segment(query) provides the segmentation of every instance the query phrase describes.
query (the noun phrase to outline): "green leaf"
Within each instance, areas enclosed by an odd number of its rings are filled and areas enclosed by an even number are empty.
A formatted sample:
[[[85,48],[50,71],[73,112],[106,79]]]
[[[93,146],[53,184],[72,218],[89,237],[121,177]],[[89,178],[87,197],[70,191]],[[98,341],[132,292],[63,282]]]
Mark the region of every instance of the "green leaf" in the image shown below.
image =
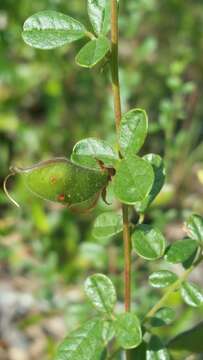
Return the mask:
[[[153,154],[149,154],[142,157],[146,160],[151,164],[154,172],[154,180],[152,188],[150,192],[146,198],[143,201],[136,204],[135,205],[136,210],[138,213],[142,213],[146,211],[146,210],[150,205],[159,193],[161,190],[164,184],[165,180],[165,169],[163,160],[159,155]]]
[[[92,68],[94,66],[100,61],[103,59],[110,49],[110,45],[108,39],[104,37],[100,37],[100,38],[93,40],[89,41],[79,52],[76,57],[76,63],[80,66],[88,68]]]
[[[201,288],[197,285],[192,283],[186,282],[184,282],[181,287],[181,295],[186,304],[187,304],[193,307],[198,307],[203,305],[203,292]]]
[[[123,313],[125,314],[121,314],[117,315],[115,321],[114,320],[115,333],[118,344],[124,349],[129,349],[137,347],[141,342],[142,340],[142,333],[141,329],[140,322],[136,315],[132,313]]]
[[[84,25],[72,18],[68,16],[58,12],[54,11],[41,11],[28,18],[24,23],[22,36],[25,42],[29,45],[36,48],[43,49],[51,49],[59,47],[77,40],[85,36],[86,32]]]
[[[59,347],[56,355],[55,360],[101,360],[101,356],[104,348],[102,337],[102,323],[100,319],[95,319],[97,320],[92,320],[86,323],[81,327],[75,331],[70,334],[62,343]]]
[[[170,360],[170,356],[167,350],[164,346],[160,340],[157,336],[152,336],[148,345],[147,350],[146,356],[146,360]]]
[[[174,310],[168,307],[162,307],[164,308],[160,308],[156,313],[150,320],[151,325],[154,327],[159,327],[167,325],[169,325],[175,320],[176,316],[176,314]]]
[[[193,255],[193,254],[196,250],[198,246],[198,244],[196,241],[189,239],[183,239],[185,240],[181,240],[177,241],[170,246],[166,253],[165,258],[168,262],[173,263],[179,263],[184,262]]]
[[[93,236],[96,238],[103,238],[110,237],[117,234],[121,232],[123,228],[123,225],[122,216],[118,214],[111,212],[106,212],[98,216],[94,224],[93,231]]]
[[[86,282],[85,283],[85,292],[88,297],[97,310],[103,313],[108,313],[106,314],[112,313],[117,300],[116,293],[114,286],[111,280],[106,276],[102,274],[96,274],[87,278]]]
[[[203,321],[192,328],[178,335],[170,341],[168,345],[169,349],[174,350],[181,351],[183,350],[188,351],[192,353],[202,353],[203,351],[203,340],[202,342],[203,336]]]
[[[152,227],[148,225],[138,225],[135,229],[135,230],[132,236],[132,245],[137,254],[143,258],[149,260],[154,260],[158,259],[163,256],[165,249],[165,239],[161,232],[156,228]]]
[[[124,156],[128,156],[134,154],[136,154],[140,149],[144,143],[147,134],[148,126],[148,119],[145,111],[141,109],[134,109],[124,114],[121,120],[121,123],[119,133],[119,141],[121,149],[121,151]]]
[[[117,198],[122,202],[128,204],[134,204],[139,201],[142,201],[149,193],[152,187],[154,179],[154,175],[152,167],[147,161],[135,155],[122,160],[119,165],[116,174],[114,178],[113,184],[114,192]]]
[[[106,321],[106,319],[103,323],[103,331],[102,333],[103,339],[106,345],[107,343],[108,345],[108,341],[109,343],[115,335],[115,333],[113,321]]]
[[[76,164],[90,168],[96,169],[100,169],[100,167],[97,160],[99,160],[103,162],[107,167],[113,167],[119,159],[118,160],[118,155],[116,153],[109,144],[105,141],[93,138],[88,138],[82,140],[75,144],[71,157],[71,160]]]
[[[143,340],[142,343],[136,348],[130,351],[131,357],[132,359],[141,360],[146,360],[146,353],[147,345]]]
[[[108,0],[88,0],[88,14],[94,30],[97,35],[101,34],[105,34],[109,31],[110,25],[110,1]]]
[[[150,285],[156,288],[163,288],[167,287],[175,282],[178,278],[176,274],[170,271],[166,270],[159,270],[161,271],[153,272],[149,277],[149,281]]]
[[[201,216],[194,214],[192,215],[191,215],[185,224],[187,229],[188,236],[193,239],[199,242],[203,242],[203,219]]]

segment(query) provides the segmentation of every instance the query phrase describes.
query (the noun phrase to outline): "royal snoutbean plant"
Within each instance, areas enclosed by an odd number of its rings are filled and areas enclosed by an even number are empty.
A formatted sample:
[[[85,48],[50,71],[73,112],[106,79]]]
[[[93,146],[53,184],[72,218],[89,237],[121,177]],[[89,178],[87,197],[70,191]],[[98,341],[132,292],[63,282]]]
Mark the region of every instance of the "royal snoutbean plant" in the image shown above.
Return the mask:
[[[91,68],[100,63],[108,63],[111,76],[115,115],[116,135],[115,147],[104,140],[93,138],[84,139],[75,144],[69,161],[65,158],[54,158],[24,169],[17,167],[12,167],[4,185],[8,195],[6,184],[9,176],[14,175],[21,176],[27,188],[35,195],[45,200],[61,203],[70,210],[85,211],[94,207],[100,195],[105,199],[110,184],[118,204],[117,210],[104,212],[98,216],[93,225],[93,234],[95,238],[110,238],[123,232],[125,261],[125,292],[124,297],[125,311],[118,311],[116,290],[110,278],[103,274],[94,274],[87,278],[84,287],[85,293],[95,310],[96,315],[67,336],[59,346],[54,360],[80,360],[131,359],[164,360],[172,358],[173,351],[185,350],[191,353],[203,352],[202,338],[203,334],[203,323],[171,340],[162,339],[156,336],[155,328],[169,325],[176,320],[175,310],[167,306],[167,301],[173,292],[179,292],[184,302],[194,308],[203,305],[203,293],[199,286],[189,280],[189,275],[200,263],[203,258],[203,219],[198,215],[191,215],[185,224],[185,238],[169,245],[159,229],[144,222],[146,212],[163,187],[166,175],[163,159],[157,154],[138,155],[146,139],[148,128],[148,118],[144,109],[134,108],[122,114],[121,110],[118,59],[118,10],[119,4],[117,0],[87,0],[87,7],[90,24],[89,30],[82,23],[65,14],[47,10],[34,14],[25,21],[22,36],[27,45],[44,50],[53,49],[83,38],[88,40],[76,56],[76,64],[85,68]],[[149,274],[149,286],[160,289],[160,300],[140,319],[134,310],[134,302],[131,298],[131,257],[132,251],[145,262],[162,260],[155,272]],[[182,264],[182,273],[177,275],[170,268],[170,264]],[[135,213],[139,214],[137,224],[131,223],[131,215]]]

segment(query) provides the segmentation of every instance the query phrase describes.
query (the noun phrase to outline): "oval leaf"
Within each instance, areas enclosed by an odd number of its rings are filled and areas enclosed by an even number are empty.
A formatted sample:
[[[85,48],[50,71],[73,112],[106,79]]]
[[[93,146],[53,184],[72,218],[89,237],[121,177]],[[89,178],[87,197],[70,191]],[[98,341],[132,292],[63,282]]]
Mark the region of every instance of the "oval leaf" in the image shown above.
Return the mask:
[[[110,49],[110,45],[108,39],[104,37],[100,37],[100,38],[93,40],[89,41],[79,52],[76,57],[76,63],[80,66],[88,68],[92,68],[94,66],[100,61],[103,59]]]
[[[141,329],[140,322],[136,315],[132,313],[126,313],[118,315],[117,316],[114,322],[115,334],[117,341],[119,345],[120,346],[125,349],[129,349],[137,347],[141,342],[142,340],[142,333]]]
[[[170,249],[168,249],[165,257],[168,262],[173,263],[179,263],[184,262],[190,258],[193,254],[197,250],[198,244],[196,241],[189,239],[183,239],[185,240],[181,240],[177,241],[168,248]]]
[[[110,27],[110,2],[107,0],[88,0],[88,14],[94,30],[97,35],[102,34],[106,34],[108,31]]]
[[[194,214],[191,216],[190,216],[185,225],[186,225],[188,236],[193,239],[200,242],[203,242],[203,219],[201,216]]]
[[[159,309],[154,316],[150,320],[151,325],[154,327],[159,327],[167,325],[169,325],[175,320],[176,316],[176,314],[174,310],[168,307],[164,307],[160,309]]]
[[[149,281],[150,285],[156,288],[163,288],[167,287],[175,282],[178,278],[176,274],[170,271],[166,270],[161,270],[151,274],[149,277]]]
[[[152,187],[154,179],[154,175],[152,167],[147,161],[135,155],[136,156],[131,156],[121,161],[118,168],[117,172],[114,178],[113,186],[116,197],[122,202],[128,204],[134,204],[139,201],[142,201],[149,193]]]
[[[126,156],[130,154],[136,154],[140,149],[144,143],[147,134],[148,126],[148,119],[145,111],[141,109],[134,109],[130,111],[123,115],[121,122],[119,133],[119,141],[121,149],[122,154]]]
[[[138,213],[142,213],[146,211],[146,210],[150,205],[159,193],[164,185],[166,173],[165,175],[165,169],[163,160],[159,155],[153,154],[149,154],[143,157],[143,158],[149,162],[152,166],[154,173],[154,180],[151,191],[148,195],[142,202],[135,204],[135,207]]]
[[[157,229],[148,225],[138,225],[135,230],[132,236],[132,245],[137,254],[143,258],[149,260],[154,260],[158,259],[163,256],[165,249],[165,239],[161,232]]]
[[[80,141],[74,146],[73,151],[71,156],[71,160],[75,163],[86,167],[95,169],[100,169],[99,165],[98,160],[102,161],[107,167],[113,167],[118,160],[118,156],[116,153],[108,143],[102,140],[97,139],[93,138],[88,138]]]
[[[70,17],[61,13],[54,11],[41,11],[28,18],[24,23],[22,36],[25,42],[29,45],[36,48],[45,49],[50,49],[59,47],[65,44],[70,43],[79,39],[85,36],[86,32],[85,27],[81,23]]]
[[[170,356],[167,350],[164,346],[160,340],[157,336],[152,336],[152,337],[147,347],[146,358],[146,360],[170,360]]]
[[[62,343],[59,347],[56,355],[55,360],[93,360],[91,359],[97,360],[101,360],[101,356],[103,351],[104,346],[102,338],[102,323],[100,319],[99,320],[95,319],[97,320],[92,320],[88,322],[78,329],[70,334]]]
[[[102,274],[96,274],[91,276],[86,280],[85,285],[85,292],[88,297],[97,310],[103,313],[108,313],[106,314],[112,313],[113,310],[116,302],[116,292],[113,284],[111,280],[106,276]]]
[[[202,305],[203,305],[203,292],[201,288],[195,284],[187,282],[184,282],[181,287],[181,295],[186,304],[187,304],[193,307],[198,307]]]
[[[110,237],[117,234],[121,232],[123,228],[123,225],[122,216],[118,214],[111,212],[107,212],[98,216],[94,224],[93,231],[93,236],[96,238],[103,238]]]

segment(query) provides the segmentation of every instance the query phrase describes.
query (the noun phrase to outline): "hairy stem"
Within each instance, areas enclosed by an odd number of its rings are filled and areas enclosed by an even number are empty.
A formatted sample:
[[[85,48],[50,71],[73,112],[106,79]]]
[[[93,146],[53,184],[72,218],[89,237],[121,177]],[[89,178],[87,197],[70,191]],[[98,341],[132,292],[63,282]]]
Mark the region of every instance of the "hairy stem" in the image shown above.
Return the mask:
[[[119,128],[122,114],[121,109],[121,103],[120,88],[119,75],[118,52],[118,5],[117,0],[111,0],[111,62],[112,84],[112,88],[114,104],[115,121],[117,136],[118,137]],[[123,235],[124,247],[125,267],[124,271],[125,291],[125,308],[126,312],[130,311],[131,305],[131,247],[129,221],[128,206],[123,204],[122,206],[123,222]],[[130,352],[126,350],[126,360],[130,360]]]

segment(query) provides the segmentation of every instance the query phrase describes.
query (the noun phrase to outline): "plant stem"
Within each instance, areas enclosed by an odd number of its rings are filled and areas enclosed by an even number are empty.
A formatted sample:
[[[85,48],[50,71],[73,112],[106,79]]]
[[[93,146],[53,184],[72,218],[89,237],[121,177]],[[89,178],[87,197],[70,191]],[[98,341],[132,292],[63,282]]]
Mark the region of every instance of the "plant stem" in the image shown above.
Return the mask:
[[[112,84],[112,88],[114,104],[115,121],[117,137],[118,138],[119,127],[120,125],[122,113],[121,108],[120,84],[119,79],[118,49],[118,4],[117,0],[111,0],[111,64]],[[125,308],[126,312],[130,311],[131,305],[131,243],[130,234],[129,221],[128,206],[123,204],[122,206],[123,222],[123,233],[124,249],[125,267],[124,271],[125,293]],[[130,351],[126,351],[126,360],[130,360]],[[118,146],[119,149],[119,143]]]
[[[153,307],[146,315],[144,321],[145,322],[149,319],[147,318],[153,317],[158,310],[163,306],[168,299],[172,292],[178,290],[182,283],[186,280],[189,275],[200,263],[203,259],[203,255],[201,254],[200,256],[192,266],[184,272],[180,278],[170,286],[166,292],[163,296]]]

